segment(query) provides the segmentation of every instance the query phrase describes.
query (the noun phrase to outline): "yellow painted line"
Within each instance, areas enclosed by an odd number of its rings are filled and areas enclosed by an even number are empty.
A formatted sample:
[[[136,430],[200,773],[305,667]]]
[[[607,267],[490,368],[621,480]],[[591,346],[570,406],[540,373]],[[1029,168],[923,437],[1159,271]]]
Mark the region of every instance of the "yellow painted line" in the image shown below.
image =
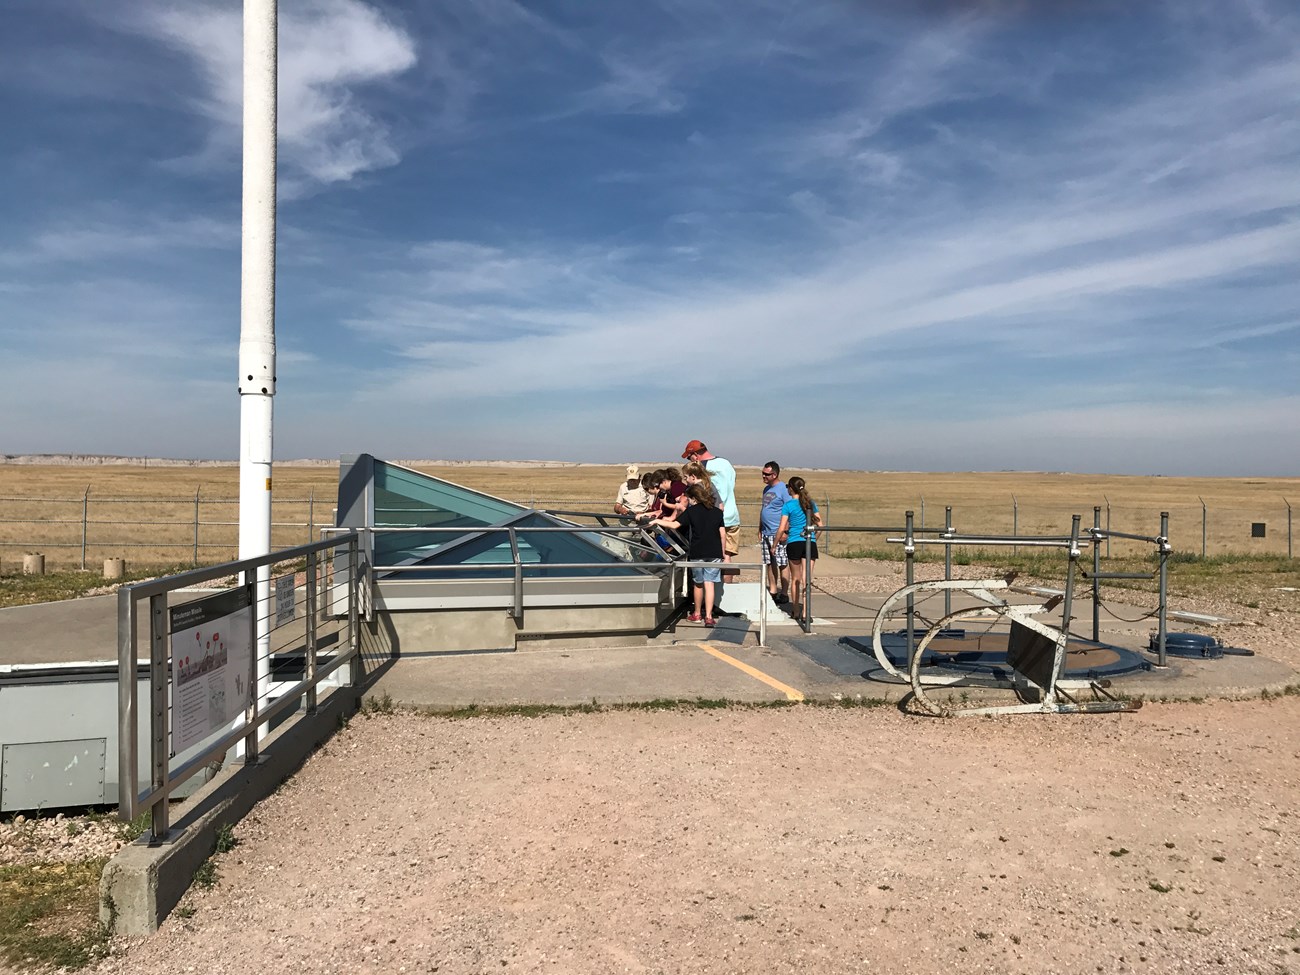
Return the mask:
[[[752,677],[783,693],[790,701],[802,701],[806,698],[800,691],[741,661],[734,658],[707,644],[700,643],[696,645],[703,650],[718,659],[733,666]]]

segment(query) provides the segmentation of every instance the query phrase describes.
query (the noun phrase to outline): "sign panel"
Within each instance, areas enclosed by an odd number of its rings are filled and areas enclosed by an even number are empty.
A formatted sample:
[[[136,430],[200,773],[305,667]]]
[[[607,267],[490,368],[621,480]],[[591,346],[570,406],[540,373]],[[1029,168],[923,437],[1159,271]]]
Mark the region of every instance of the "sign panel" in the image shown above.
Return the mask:
[[[275,585],[276,625],[283,625],[295,619],[296,613],[296,595],[295,576],[293,572],[276,578]]]
[[[172,697],[172,756],[183,751],[228,725],[248,707],[250,699],[252,600],[247,587],[222,593],[169,609],[173,682]]]

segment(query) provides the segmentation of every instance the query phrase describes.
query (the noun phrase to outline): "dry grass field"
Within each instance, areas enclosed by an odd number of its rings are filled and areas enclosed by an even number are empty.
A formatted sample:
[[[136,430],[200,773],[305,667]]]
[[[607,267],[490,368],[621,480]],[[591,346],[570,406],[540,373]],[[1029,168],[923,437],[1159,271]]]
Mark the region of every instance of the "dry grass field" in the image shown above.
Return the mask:
[[[1202,500],[1205,506],[1205,552],[1211,555],[1288,556],[1288,499],[1300,502],[1300,478],[1182,478],[1012,472],[933,473],[787,470],[805,477],[831,526],[902,526],[906,510],[914,510],[917,526],[940,527],[950,505],[957,531],[1012,534],[1064,533],[1076,512],[1091,526],[1095,505],[1113,529],[1151,536],[1158,532],[1160,511],[1170,511],[1170,536],[1177,552],[1200,554],[1202,546]],[[106,557],[122,556],[135,565],[188,565],[194,561],[197,535],[199,563],[208,564],[234,557],[236,545],[238,465],[189,466],[0,464],[0,571],[11,571],[25,552],[43,552],[50,567],[75,567],[81,563],[84,508],[87,567],[98,567]],[[623,465],[415,464],[419,470],[516,501],[550,507],[608,510],[623,473]],[[312,529],[332,524],[337,484],[337,464],[283,464],[275,467],[274,545],[281,548],[308,541]],[[738,489],[745,525],[755,525],[761,482],[757,467],[738,467]],[[833,553],[886,548],[883,536],[842,533],[831,538]],[[1137,554],[1132,545],[1115,541],[1111,555]],[[1265,524],[1265,538],[1251,537],[1253,523]],[[657,462],[641,461],[644,470]]]

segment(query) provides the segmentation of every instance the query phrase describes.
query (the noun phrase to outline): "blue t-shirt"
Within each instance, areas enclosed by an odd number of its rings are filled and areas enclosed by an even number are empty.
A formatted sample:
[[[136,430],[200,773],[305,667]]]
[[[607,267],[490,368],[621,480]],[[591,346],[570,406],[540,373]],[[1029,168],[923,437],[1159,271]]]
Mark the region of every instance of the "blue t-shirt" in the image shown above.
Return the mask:
[[[785,482],[778,480],[765,488],[762,497],[762,504],[760,517],[761,535],[772,535],[777,532],[784,505],[791,498]]]
[[[799,500],[792,498],[784,504],[781,514],[788,518],[788,535],[785,545],[807,541],[816,541],[816,531],[815,527],[808,531],[810,538],[804,539],[805,532],[808,528],[807,519]],[[817,513],[818,509],[814,501],[812,510]]]

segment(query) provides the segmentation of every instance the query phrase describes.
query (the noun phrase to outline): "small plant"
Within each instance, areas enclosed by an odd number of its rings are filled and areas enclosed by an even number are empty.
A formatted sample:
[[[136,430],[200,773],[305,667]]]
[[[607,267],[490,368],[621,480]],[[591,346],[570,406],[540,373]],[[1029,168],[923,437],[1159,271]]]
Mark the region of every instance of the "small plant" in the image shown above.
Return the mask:
[[[385,691],[382,695],[371,695],[366,698],[362,707],[362,713],[367,716],[382,715],[390,715],[395,712],[396,706],[389,692]]]
[[[179,918],[188,920],[194,917],[197,912],[196,908],[190,905],[182,905],[177,907],[174,913]]]
[[[134,842],[150,829],[152,821],[151,810],[145,810],[133,819],[118,826],[118,836],[126,842]]]
[[[221,825],[217,832],[215,840],[215,851],[219,854],[223,854],[228,852],[238,845],[238,839],[234,836],[233,827],[229,822]]]
[[[986,941],[991,940],[993,936],[991,932],[979,931],[975,931],[975,935],[977,939]]]

